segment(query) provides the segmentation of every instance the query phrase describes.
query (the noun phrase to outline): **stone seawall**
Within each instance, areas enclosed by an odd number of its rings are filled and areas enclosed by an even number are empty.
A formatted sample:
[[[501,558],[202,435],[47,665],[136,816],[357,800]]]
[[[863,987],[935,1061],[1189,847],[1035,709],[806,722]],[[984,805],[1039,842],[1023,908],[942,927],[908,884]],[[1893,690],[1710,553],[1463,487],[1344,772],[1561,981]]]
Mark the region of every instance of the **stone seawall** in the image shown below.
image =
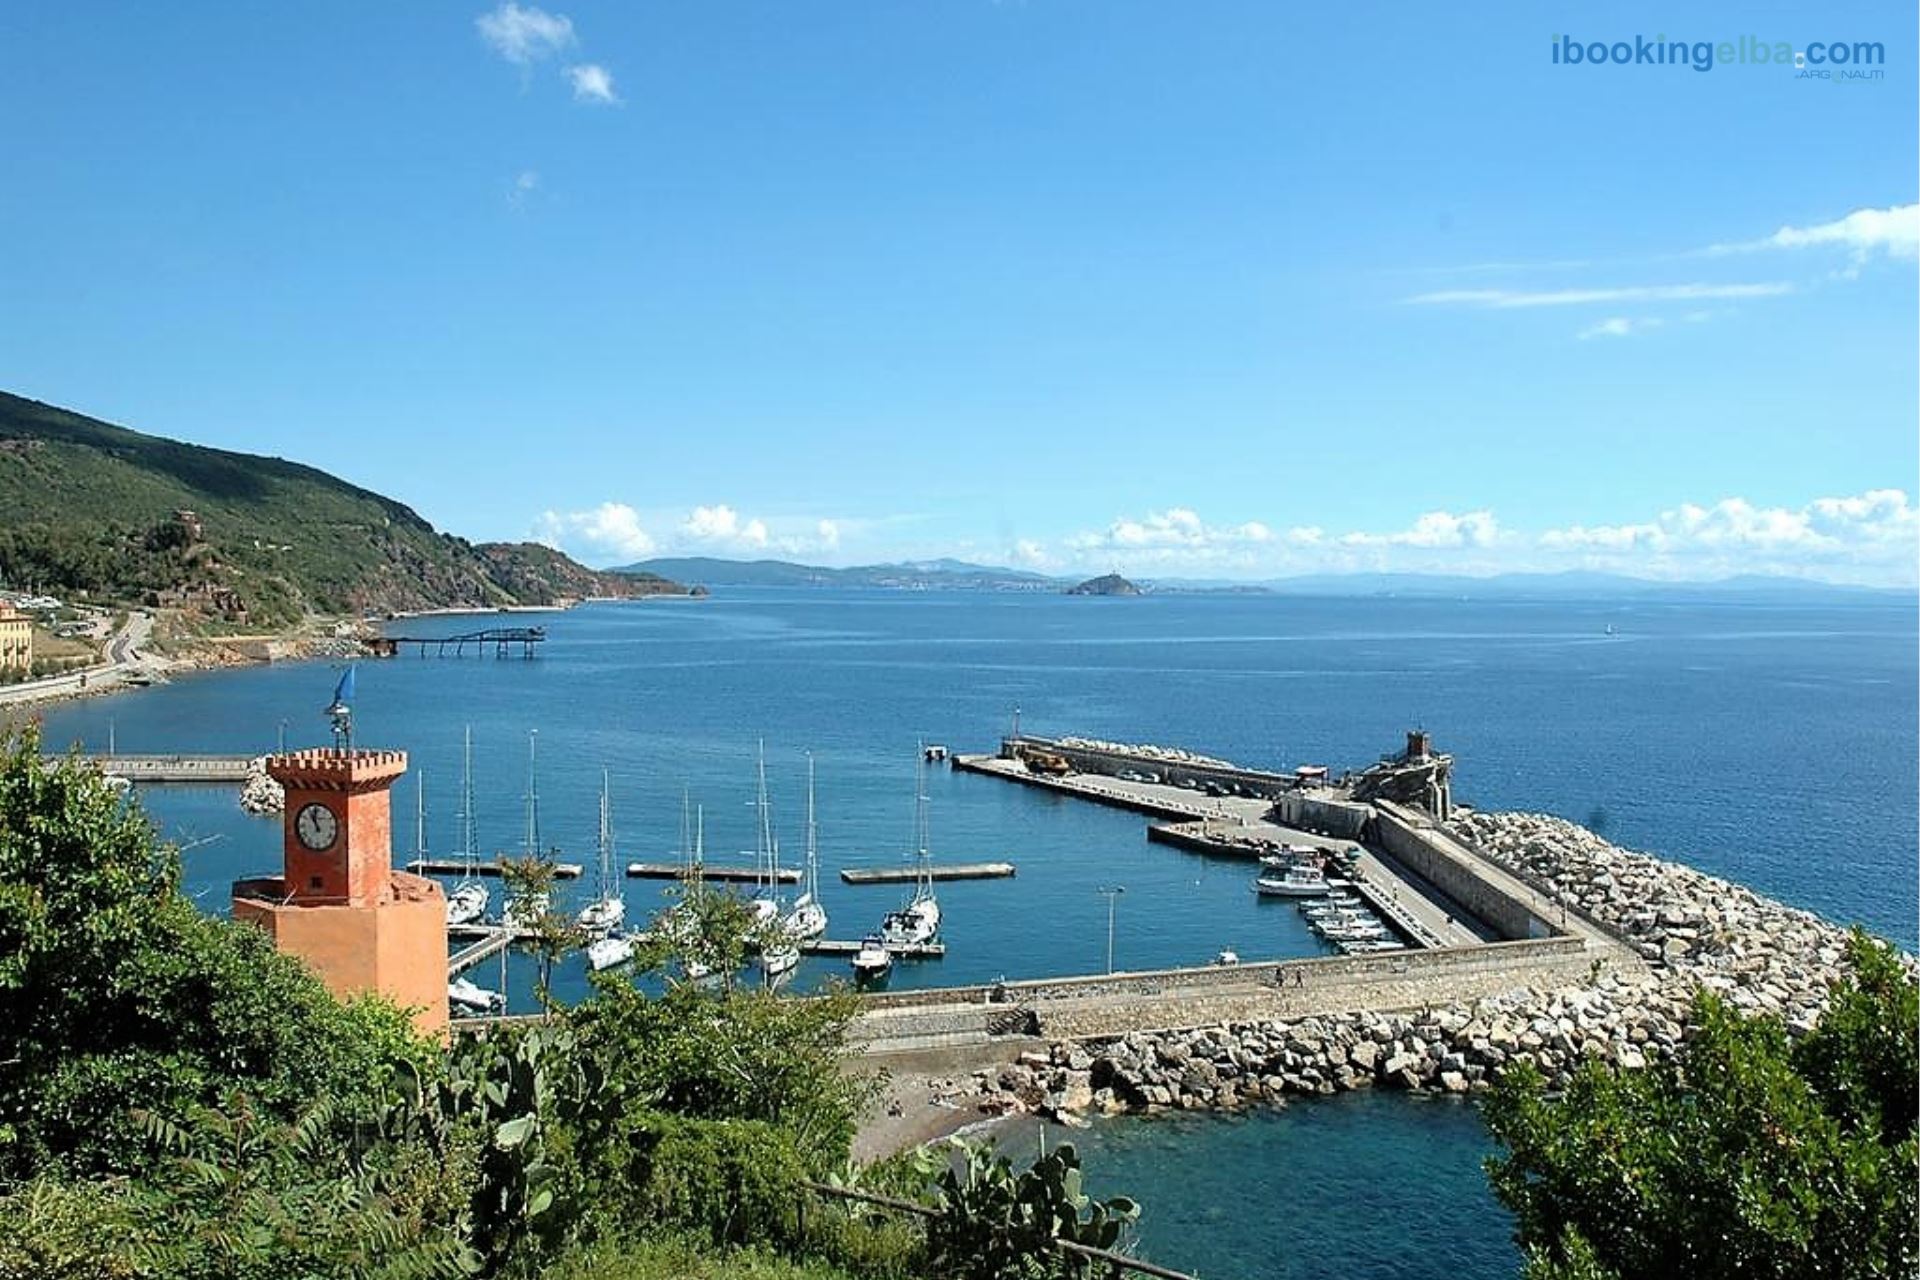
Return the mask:
[[[1560,1083],[1589,1058],[1632,1070],[1683,1052],[1696,993],[1713,990],[1742,1012],[1779,1015],[1797,1033],[1813,1026],[1842,970],[1846,933],[1834,924],[1689,868],[1617,848],[1569,822],[1539,815],[1460,813],[1451,831],[1477,855],[1526,878],[1631,942],[1630,949],[1567,938],[1484,947],[1580,946],[1582,950],[1499,990],[1494,968],[1478,990],[1471,970],[1454,973],[1447,998],[1393,1007],[1402,974],[1375,980],[1368,1008],[1339,1012],[1265,1010],[1227,989],[1185,1002],[1182,1027],[1106,1034],[1042,1006],[1041,1027],[1053,1042],[1006,1066],[947,1082],[946,1100],[992,1114],[1036,1110],[1074,1120],[1080,1113],[1231,1108],[1372,1086],[1473,1093],[1520,1061]],[[1622,962],[1629,949],[1643,964]]]

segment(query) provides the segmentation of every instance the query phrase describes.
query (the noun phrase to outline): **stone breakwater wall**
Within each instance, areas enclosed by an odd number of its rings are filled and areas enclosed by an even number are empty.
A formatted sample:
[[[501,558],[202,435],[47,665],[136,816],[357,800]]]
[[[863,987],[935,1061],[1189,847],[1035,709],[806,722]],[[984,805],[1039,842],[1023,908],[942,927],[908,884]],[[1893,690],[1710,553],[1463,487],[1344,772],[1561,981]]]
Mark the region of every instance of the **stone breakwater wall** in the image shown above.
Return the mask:
[[[1193,1017],[1183,1029],[1076,1035],[1050,1017],[1042,1019],[1052,1043],[1022,1054],[1016,1062],[938,1083],[934,1095],[992,1113],[1034,1111],[1073,1120],[1083,1113],[1235,1108],[1362,1088],[1384,1087],[1466,1094],[1483,1089],[1517,1063],[1527,1062],[1558,1084],[1590,1058],[1635,1070],[1683,1051],[1696,992],[1713,990],[1742,1012],[1776,1014],[1798,1032],[1813,1026],[1843,968],[1845,930],[1716,877],[1616,847],[1574,824],[1543,815],[1460,813],[1451,832],[1465,847],[1565,900],[1621,937],[1645,966],[1605,965],[1532,975],[1522,987],[1395,1009],[1391,992],[1376,991],[1364,1011],[1210,1018],[1210,1000],[1192,1000]]]

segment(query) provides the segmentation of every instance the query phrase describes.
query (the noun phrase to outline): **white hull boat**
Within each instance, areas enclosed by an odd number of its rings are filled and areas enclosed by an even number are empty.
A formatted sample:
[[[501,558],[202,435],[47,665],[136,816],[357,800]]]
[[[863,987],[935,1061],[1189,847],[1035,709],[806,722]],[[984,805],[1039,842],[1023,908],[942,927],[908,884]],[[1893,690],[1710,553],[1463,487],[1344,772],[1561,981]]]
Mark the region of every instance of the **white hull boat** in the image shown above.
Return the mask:
[[[635,942],[631,937],[611,934],[594,940],[586,949],[587,960],[591,969],[597,972],[629,963],[634,958]]]
[[[852,958],[851,965],[856,981],[863,983],[874,983],[885,977],[891,969],[893,961],[883,939],[877,935],[869,935]]]
[[[1324,897],[1329,891],[1325,878],[1317,869],[1293,866],[1277,873],[1272,869],[1264,870],[1253,884],[1254,891],[1262,895],[1292,898]]]
[[[462,978],[448,982],[448,1004],[454,1009],[469,1013],[488,1014],[502,1012],[506,1005],[505,997],[500,993],[479,986],[468,979]]]
[[[476,881],[464,881],[448,892],[446,903],[446,918],[449,925],[463,925],[475,923],[484,917],[490,902],[490,893],[486,886]]]

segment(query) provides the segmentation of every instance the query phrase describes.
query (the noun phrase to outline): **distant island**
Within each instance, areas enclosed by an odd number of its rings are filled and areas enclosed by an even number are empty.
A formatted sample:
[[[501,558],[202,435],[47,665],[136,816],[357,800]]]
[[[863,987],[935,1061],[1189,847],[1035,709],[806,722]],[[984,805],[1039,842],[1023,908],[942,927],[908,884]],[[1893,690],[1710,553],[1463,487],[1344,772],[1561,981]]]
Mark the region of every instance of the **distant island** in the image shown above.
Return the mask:
[[[686,588],[657,574],[616,574],[590,569],[551,547],[533,543],[473,543],[439,531],[406,505],[297,462],[213,448],[148,435],[15,395],[0,393],[0,582],[77,603],[162,610],[185,632],[289,630],[313,616],[366,616],[436,609],[558,605],[588,598],[686,594]]]
[[[1077,596],[1139,596],[1145,594],[1140,587],[1117,573],[1111,573],[1086,580],[1066,589],[1065,594]]]

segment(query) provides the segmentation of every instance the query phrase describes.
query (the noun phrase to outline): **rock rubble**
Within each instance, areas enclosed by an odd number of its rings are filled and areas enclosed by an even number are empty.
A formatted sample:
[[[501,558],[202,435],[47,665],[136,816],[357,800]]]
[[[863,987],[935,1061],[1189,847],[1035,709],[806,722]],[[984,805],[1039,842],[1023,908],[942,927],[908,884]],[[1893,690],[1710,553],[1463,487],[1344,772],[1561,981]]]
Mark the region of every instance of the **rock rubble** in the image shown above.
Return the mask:
[[[285,805],[285,794],[283,786],[266,773],[266,757],[259,757],[250,761],[247,776],[240,793],[239,804],[245,812],[257,815],[277,814],[283,812]]]

